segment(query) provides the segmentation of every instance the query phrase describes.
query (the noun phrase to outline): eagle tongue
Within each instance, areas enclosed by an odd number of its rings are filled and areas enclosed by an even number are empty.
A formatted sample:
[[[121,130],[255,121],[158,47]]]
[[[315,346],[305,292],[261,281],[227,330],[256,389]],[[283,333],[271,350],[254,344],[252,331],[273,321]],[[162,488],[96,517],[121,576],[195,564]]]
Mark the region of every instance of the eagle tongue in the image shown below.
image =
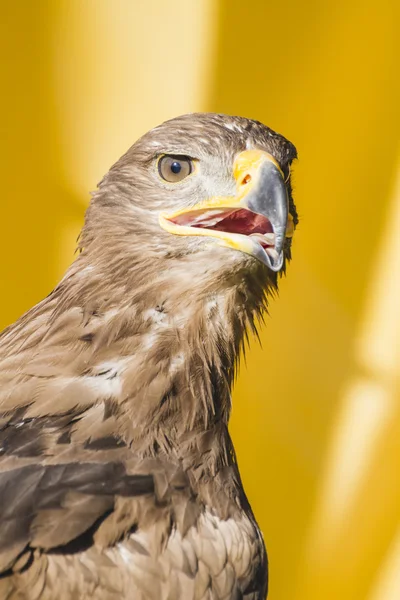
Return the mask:
[[[244,208],[233,211],[224,218],[211,228],[217,230],[232,233],[236,233],[245,235],[273,233],[272,223],[263,215],[251,211]]]

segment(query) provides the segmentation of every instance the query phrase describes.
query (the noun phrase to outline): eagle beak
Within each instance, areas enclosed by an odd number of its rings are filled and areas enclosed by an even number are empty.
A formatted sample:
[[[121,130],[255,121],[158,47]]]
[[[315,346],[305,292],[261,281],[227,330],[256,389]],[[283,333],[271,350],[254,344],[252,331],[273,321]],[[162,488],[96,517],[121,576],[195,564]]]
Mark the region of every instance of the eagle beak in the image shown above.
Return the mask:
[[[286,237],[290,237],[293,232],[293,220],[288,211],[288,198],[286,186],[281,168],[272,155],[260,150],[250,150],[239,153],[234,161],[233,172],[236,183],[236,196],[212,197],[193,206],[181,209],[171,214],[161,214],[159,220],[161,227],[171,233],[179,235],[199,235],[216,238],[221,245],[233,248],[253,256],[276,272],[282,268],[284,260],[283,246]]]

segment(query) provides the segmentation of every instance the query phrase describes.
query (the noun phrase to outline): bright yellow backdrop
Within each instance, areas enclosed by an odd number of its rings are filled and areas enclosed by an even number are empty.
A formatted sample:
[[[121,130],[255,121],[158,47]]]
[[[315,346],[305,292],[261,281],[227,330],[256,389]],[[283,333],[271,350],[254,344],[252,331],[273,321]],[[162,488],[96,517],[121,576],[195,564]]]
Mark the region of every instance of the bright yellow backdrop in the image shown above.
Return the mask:
[[[244,481],[267,543],[271,567],[271,600],[398,600],[400,596],[400,343],[400,184],[396,177],[399,156],[398,15],[397,0],[287,0],[283,3],[260,0],[54,0],[3,2],[0,36],[2,68],[1,119],[1,213],[0,326],[4,326],[50,291],[71,259],[89,192],[109,167],[143,131],[178,113],[200,110],[219,111],[256,118],[289,137],[298,147],[300,159],[294,174],[295,195],[302,219],[294,243],[294,259],[262,335],[263,350],[254,342],[235,389],[232,428]]]

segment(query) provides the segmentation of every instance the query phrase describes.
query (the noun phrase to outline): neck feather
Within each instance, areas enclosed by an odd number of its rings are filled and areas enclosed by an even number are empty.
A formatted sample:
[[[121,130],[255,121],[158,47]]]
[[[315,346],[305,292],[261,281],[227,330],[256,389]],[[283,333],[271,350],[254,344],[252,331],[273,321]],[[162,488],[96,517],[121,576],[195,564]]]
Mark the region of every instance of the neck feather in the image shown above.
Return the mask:
[[[130,418],[135,436],[155,428],[161,428],[180,435],[182,426],[187,430],[207,429],[215,423],[228,421],[230,409],[230,392],[241,349],[248,329],[255,330],[255,319],[260,316],[265,302],[265,283],[260,276],[260,270],[237,268],[235,263],[221,270],[221,261],[210,251],[178,258],[153,256],[136,261],[127,259],[115,260],[114,264],[99,262],[94,256],[82,254],[60,286],[60,298],[65,302],[80,306],[84,314],[87,344],[91,353],[89,368],[98,369],[99,363],[116,362],[121,388],[117,403]],[[229,251],[221,257],[229,258]]]
[[[82,401],[82,409],[106,403],[108,410],[119,420],[119,429],[127,443],[134,441],[136,447],[146,451],[148,445],[185,448],[181,441],[203,432],[220,430],[225,437],[230,410],[230,392],[241,349],[248,329],[255,329],[255,322],[265,304],[265,276],[263,271],[237,265],[231,257],[233,253],[228,250],[219,254],[212,249],[185,256],[150,256],[133,259],[132,254],[114,251],[110,260],[104,259],[104,252],[98,254],[84,250],[51,295],[31,311],[3,336],[3,350],[9,352],[21,347],[22,339],[26,351],[19,351],[17,360],[23,361],[24,365],[34,364],[36,370],[55,375],[55,387],[60,375],[80,386],[80,397],[84,398],[87,390],[89,400]],[[52,403],[51,409],[63,414],[76,404],[76,396],[58,394],[59,400]]]

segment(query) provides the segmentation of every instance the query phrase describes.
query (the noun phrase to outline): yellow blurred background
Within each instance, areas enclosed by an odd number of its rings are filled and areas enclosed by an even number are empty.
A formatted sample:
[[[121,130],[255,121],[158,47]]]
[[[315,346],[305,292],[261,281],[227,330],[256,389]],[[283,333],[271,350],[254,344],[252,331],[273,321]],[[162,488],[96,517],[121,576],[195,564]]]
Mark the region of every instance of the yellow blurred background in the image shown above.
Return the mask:
[[[396,0],[287,0],[283,3],[260,0],[20,0],[16,2],[2,1],[0,30],[2,85],[0,101],[1,145],[0,326],[6,325],[52,290],[71,259],[89,195],[108,168],[138,136],[165,119],[190,111],[217,111],[257,118],[295,142],[300,156],[294,172],[294,189],[301,220],[294,242],[294,258],[262,333],[262,350],[254,340],[235,389],[232,429],[246,490],[264,534],[270,558],[270,600],[400,600],[400,249],[399,106],[399,13]]]

